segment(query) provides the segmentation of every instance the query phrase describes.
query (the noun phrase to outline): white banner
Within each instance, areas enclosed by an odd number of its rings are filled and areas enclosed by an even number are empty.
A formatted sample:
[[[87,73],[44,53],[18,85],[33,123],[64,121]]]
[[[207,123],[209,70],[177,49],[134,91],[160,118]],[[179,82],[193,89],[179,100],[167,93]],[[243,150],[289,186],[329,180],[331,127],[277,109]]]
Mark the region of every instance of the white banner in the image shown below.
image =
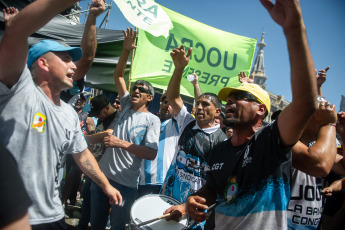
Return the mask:
[[[162,35],[166,38],[168,37],[170,28],[172,28],[172,23],[169,17],[165,12],[158,4],[151,0],[112,0],[115,2],[126,19],[134,26],[144,30],[157,37]]]

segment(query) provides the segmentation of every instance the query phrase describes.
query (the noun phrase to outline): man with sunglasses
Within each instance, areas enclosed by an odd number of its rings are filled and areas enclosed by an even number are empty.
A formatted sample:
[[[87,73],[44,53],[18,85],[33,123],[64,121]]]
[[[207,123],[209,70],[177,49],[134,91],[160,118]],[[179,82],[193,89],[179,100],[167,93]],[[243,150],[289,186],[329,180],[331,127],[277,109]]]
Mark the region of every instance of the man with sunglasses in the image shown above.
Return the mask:
[[[121,103],[119,97],[116,97],[114,102],[113,105],[113,106],[117,112],[121,112]]]
[[[226,87],[219,91],[218,96],[222,101],[226,101],[226,115],[224,123],[233,128],[234,132],[232,138],[216,146],[209,155],[208,162],[211,168],[207,175],[206,185],[187,200],[187,209],[190,216],[196,221],[204,221],[208,215],[207,210],[209,206],[217,202],[215,222],[215,229],[287,229],[287,209],[290,197],[291,165],[291,148],[299,139],[306,124],[317,108],[317,93],[313,60],[307,42],[306,30],[303,21],[299,2],[290,0],[278,0],[274,3],[270,0],[261,0],[261,2],[276,22],[283,27],[289,50],[291,71],[292,102],[282,111],[277,120],[263,127],[263,120],[270,110],[270,101],[268,93],[255,84],[243,84],[236,88]]]
[[[131,206],[136,198],[141,164],[143,159],[154,160],[157,154],[160,126],[160,122],[159,118],[148,111],[147,106],[153,100],[154,94],[154,90],[151,84],[145,81],[141,80],[136,81],[130,93],[128,92],[124,76],[127,60],[131,50],[136,48],[134,44],[136,33],[132,28],[124,32],[123,50],[114,73],[115,84],[122,108],[117,122],[114,127],[109,127],[114,130],[112,134],[104,138],[104,142],[107,147],[104,154],[99,162],[100,167],[108,178],[111,184],[119,190],[123,196],[123,206],[120,207],[112,205],[110,215],[110,221],[112,229],[125,229],[126,220],[128,219]],[[96,184],[92,183],[91,188],[91,223],[92,229],[105,229],[110,206],[109,202],[105,199],[105,194]]]

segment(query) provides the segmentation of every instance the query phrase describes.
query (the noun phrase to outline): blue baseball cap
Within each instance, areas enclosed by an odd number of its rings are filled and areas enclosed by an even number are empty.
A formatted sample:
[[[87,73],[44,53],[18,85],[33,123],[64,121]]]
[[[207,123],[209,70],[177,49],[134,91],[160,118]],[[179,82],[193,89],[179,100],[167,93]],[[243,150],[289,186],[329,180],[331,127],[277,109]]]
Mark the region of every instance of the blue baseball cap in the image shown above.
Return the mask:
[[[30,69],[31,64],[44,54],[51,51],[54,52],[64,51],[68,51],[74,61],[76,61],[80,59],[82,55],[82,51],[81,48],[77,47],[67,47],[55,41],[51,40],[43,40],[33,45],[29,50],[28,59],[27,64]]]

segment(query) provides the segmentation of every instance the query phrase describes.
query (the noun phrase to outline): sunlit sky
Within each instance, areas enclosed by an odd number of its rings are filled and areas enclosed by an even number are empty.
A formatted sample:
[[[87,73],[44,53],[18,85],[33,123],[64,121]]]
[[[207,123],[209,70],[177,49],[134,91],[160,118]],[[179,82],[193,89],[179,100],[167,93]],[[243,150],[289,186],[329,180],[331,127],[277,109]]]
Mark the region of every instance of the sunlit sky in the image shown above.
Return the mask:
[[[240,1],[226,0],[209,1],[201,0],[156,0],[157,3],[186,16],[211,26],[225,31],[260,40],[263,30],[265,33],[265,41],[266,45],[264,52],[265,72],[268,78],[266,82],[266,89],[275,94],[284,96],[286,100],[291,101],[290,70],[286,41],[282,29],[270,17],[265,8],[263,8],[259,0],[244,0]],[[345,47],[342,42],[345,42],[345,0],[300,0],[304,20],[307,30],[308,39],[316,69],[323,69],[330,65],[330,69],[327,74],[327,80],[323,87],[323,92],[326,99],[336,105],[338,112],[341,99],[341,95],[345,95],[345,79],[344,75],[345,65]],[[107,29],[121,30],[131,25],[124,17],[114,2],[111,10]],[[83,11],[87,8],[88,0],[80,2]],[[102,21],[105,12],[98,20],[98,23]],[[109,4],[111,0],[105,0]],[[81,16],[81,22],[83,22],[83,16]]]

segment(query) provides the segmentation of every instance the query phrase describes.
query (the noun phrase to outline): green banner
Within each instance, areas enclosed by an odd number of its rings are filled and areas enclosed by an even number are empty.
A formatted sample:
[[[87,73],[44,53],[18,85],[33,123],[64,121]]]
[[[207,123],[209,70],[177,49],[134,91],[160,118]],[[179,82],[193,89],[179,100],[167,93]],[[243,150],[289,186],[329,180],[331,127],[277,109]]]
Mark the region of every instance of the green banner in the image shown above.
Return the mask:
[[[194,93],[193,85],[185,78],[195,70],[199,78],[199,84],[202,92],[211,92],[217,94],[220,89],[226,86],[239,86],[237,74],[241,71],[245,71],[249,75],[257,40],[237,35],[214,28],[162,7],[169,16],[174,26],[169,32],[168,38],[161,37],[155,37],[148,33],[142,30],[139,31],[137,47],[132,68],[132,81],[140,79],[144,79],[150,82],[155,88],[166,89],[173,72],[174,68],[173,62],[170,56],[170,52],[175,48],[184,44],[186,49],[193,46],[193,50],[189,64],[185,69],[181,84],[181,94],[193,97]]]

